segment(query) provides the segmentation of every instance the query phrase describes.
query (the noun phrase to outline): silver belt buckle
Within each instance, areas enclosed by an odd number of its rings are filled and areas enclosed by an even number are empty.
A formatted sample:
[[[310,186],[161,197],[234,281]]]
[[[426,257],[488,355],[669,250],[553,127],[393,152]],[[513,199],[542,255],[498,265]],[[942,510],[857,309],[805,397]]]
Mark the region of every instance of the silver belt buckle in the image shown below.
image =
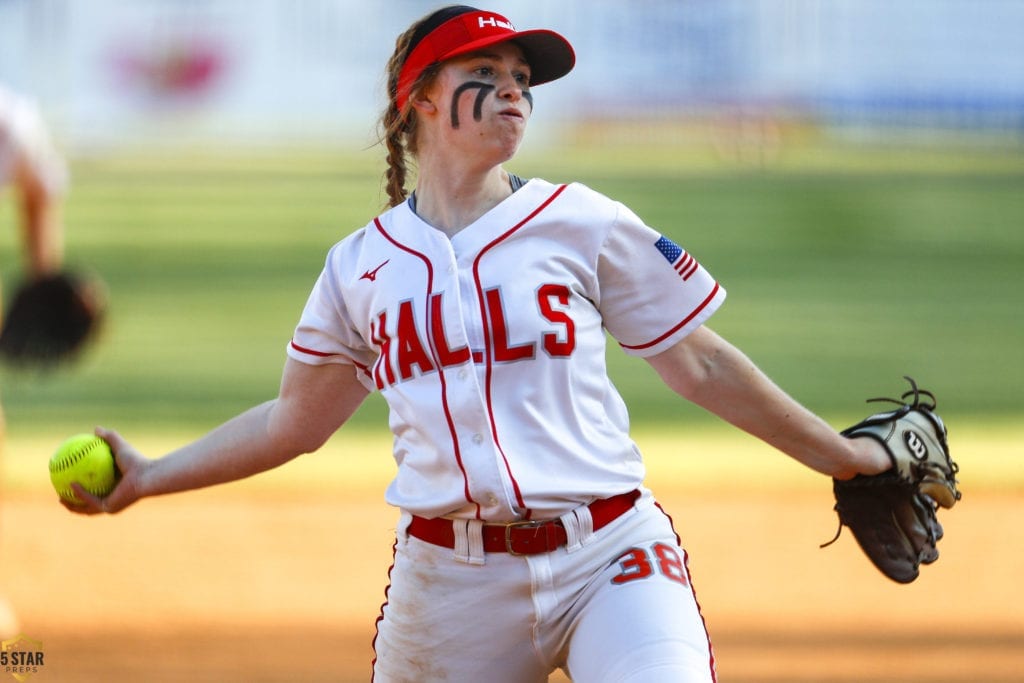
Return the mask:
[[[512,546],[512,529],[517,527],[530,528],[538,528],[547,523],[543,521],[529,520],[522,520],[505,523],[505,543],[506,551],[509,555],[516,556],[525,556],[527,553],[520,553],[515,551]]]

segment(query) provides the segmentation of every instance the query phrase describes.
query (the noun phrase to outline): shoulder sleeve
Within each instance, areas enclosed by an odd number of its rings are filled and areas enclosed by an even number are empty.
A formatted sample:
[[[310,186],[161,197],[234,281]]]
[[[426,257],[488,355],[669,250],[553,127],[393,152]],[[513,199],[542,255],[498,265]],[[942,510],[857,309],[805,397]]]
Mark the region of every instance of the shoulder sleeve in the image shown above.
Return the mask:
[[[651,356],[667,349],[705,322],[725,300],[725,290],[692,255],[671,240],[645,224],[630,209],[617,203],[618,211],[598,257],[598,281],[601,293],[600,307],[606,328],[628,354],[640,356]]]
[[[333,247],[328,255],[325,266],[312,289],[286,352],[290,357],[306,364],[317,365],[333,363],[354,365],[363,384],[372,391],[376,388],[369,374],[369,370],[376,358],[375,350],[368,344],[350,315],[345,296],[344,273],[349,272],[345,267],[347,239]]]
[[[0,185],[11,181],[17,172],[29,172],[48,194],[55,196],[65,194],[70,179],[67,164],[54,145],[47,127],[35,102],[27,98],[15,96],[9,93],[0,92],[0,163]]]

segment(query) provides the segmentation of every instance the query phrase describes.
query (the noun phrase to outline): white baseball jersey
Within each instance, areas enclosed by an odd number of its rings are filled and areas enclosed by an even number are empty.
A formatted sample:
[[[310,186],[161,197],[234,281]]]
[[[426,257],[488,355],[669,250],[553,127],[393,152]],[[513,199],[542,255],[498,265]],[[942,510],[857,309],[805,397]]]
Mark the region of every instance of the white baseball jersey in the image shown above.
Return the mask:
[[[33,102],[0,86],[0,188],[11,182],[15,161],[19,158],[26,160],[32,167],[33,171],[49,192],[56,194],[66,190],[68,175],[66,164],[54,147],[39,111]]]
[[[425,517],[449,516],[499,521],[554,518],[590,501],[636,489],[645,477],[640,453],[630,437],[626,406],[606,374],[606,329],[627,353],[645,357],[665,350],[702,324],[722,303],[726,292],[690,254],[645,224],[625,206],[579,184],[556,185],[535,178],[451,239],[419,218],[406,201],[332,247],[287,351],[292,358],[309,364],[352,363],[366,387],[381,391],[389,406],[398,472],[386,493],[388,503]]]

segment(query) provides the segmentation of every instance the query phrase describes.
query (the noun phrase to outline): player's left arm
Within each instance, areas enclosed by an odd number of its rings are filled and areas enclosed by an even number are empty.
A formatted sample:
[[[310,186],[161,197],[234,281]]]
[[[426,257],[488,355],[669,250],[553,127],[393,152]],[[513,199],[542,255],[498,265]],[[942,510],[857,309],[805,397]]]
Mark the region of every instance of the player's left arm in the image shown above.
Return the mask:
[[[846,439],[823,420],[792,398],[761,371],[745,354],[704,325],[671,347],[647,359],[665,383],[675,392],[819,472],[842,479],[861,474],[876,474],[889,469],[892,464],[884,449],[870,439]]]
[[[27,269],[32,278],[40,278],[57,273],[62,268],[64,257],[64,234],[63,211],[64,187],[57,170],[48,172],[38,166],[25,151],[21,150],[15,157],[13,173],[14,184],[19,195],[17,198]]]

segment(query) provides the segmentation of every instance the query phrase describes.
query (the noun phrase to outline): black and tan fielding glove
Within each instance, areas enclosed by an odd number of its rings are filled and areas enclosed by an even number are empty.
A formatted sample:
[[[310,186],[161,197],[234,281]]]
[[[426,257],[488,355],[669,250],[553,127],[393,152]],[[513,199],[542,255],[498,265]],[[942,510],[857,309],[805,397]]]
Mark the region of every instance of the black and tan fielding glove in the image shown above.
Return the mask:
[[[882,398],[869,400],[895,403],[898,407],[893,410],[873,415],[842,431],[842,435],[851,438],[873,438],[885,447],[893,463],[892,469],[877,475],[860,475],[848,480],[832,480],[840,526],[836,537],[821,547],[829,545],[838,538],[843,526],[849,527],[860,547],[875,566],[890,579],[900,583],[910,583],[918,577],[920,565],[934,562],[938,557],[937,542],[942,538],[943,530],[936,517],[937,508],[952,508],[961,497],[956,476],[959,469],[949,454],[946,425],[935,412],[936,400],[932,393],[918,388],[913,380],[907,376],[912,388],[898,399]]]
[[[62,272],[53,275],[26,281],[17,288],[7,306],[0,329],[0,358],[13,366],[46,369],[73,358],[96,333],[106,308],[105,286],[98,277]]]

